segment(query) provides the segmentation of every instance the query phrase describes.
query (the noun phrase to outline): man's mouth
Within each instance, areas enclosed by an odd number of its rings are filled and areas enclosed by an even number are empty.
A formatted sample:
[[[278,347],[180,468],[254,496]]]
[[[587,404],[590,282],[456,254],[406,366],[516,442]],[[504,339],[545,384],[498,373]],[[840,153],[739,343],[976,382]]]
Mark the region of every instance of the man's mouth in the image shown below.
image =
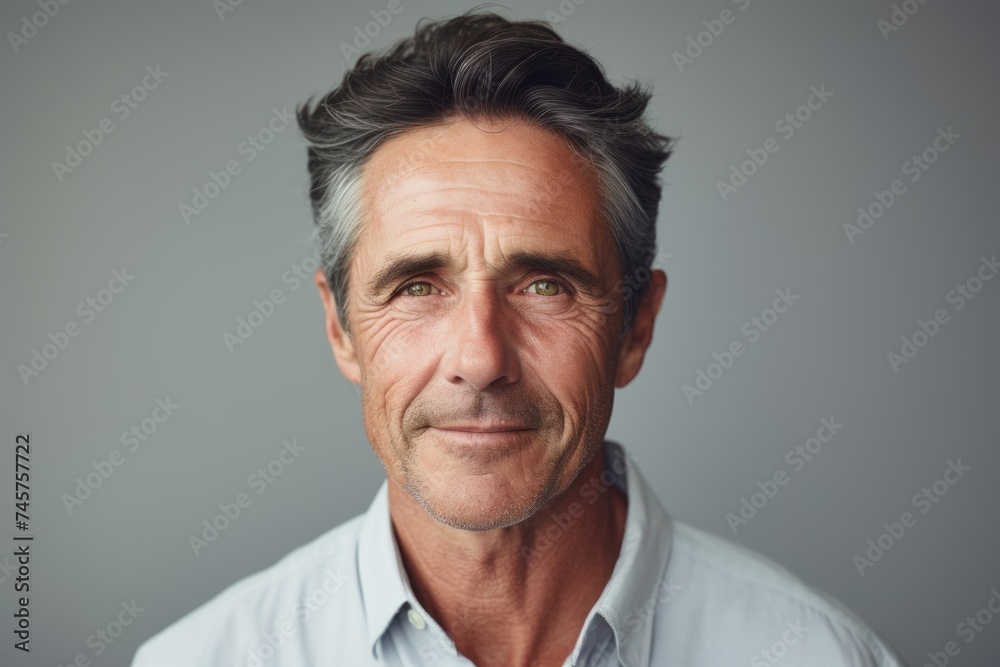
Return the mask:
[[[463,424],[459,424],[437,425],[432,427],[439,430],[450,431],[478,433],[499,433],[531,430],[531,427],[526,425],[509,423],[467,423]]]
[[[434,440],[456,453],[465,456],[475,452],[477,456],[488,451],[509,453],[518,450],[530,443],[534,429],[518,423],[469,423],[432,426],[428,428]]]

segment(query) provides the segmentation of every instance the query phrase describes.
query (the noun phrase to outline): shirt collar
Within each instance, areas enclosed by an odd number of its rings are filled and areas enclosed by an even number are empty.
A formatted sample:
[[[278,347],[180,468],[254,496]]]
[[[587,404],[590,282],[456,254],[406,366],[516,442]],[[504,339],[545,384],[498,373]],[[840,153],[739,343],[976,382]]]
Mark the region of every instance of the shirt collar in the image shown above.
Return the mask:
[[[388,499],[388,480],[384,480],[366,514],[358,538],[357,555],[359,578],[370,647],[373,657],[380,660],[380,639],[401,607],[409,601],[405,570],[391,524]]]
[[[619,662],[626,667],[644,667],[649,664],[654,626],[653,620],[655,613],[663,613],[658,607],[672,596],[674,591],[666,587],[663,579],[672,542],[672,524],[670,518],[622,445],[606,439],[604,446],[606,476],[602,474],[601,482],[607,480],[628,496],[628,507],[621,549],[610,579],[584,624],[584,629],[573,652],[570,664],[576,664],[596,616],[602,618],[614,632]]]
[[[605,440],[603,449],[607,474],[599,481],[617,486],[628,498],[626,523],[621,549],[610,580],[586,620],[570,662],[575,665],[597,616],[603,619],[614,632],[619,661],[626,667],[640,667],[648,664],[653,634],[653,615],[664,596],[659,592],[671,545],[672,529],[670,518],[622,446],[615,441]],[[382,484],[368,510],[359,534],[357,558],[361,590],[371,652],[376,659],[380,659],[380,640],[401,607],[408,603],[415,604],[391,524],[388,501],[388,480]]]

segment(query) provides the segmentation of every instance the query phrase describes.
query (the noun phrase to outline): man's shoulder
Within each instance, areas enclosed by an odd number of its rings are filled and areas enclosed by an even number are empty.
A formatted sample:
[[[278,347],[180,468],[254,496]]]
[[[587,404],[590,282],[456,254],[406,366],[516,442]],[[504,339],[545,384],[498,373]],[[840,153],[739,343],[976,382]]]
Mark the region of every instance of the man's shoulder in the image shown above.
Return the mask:
[[[342,523],[304,545],[298,547],[270,566],[233,583],[205,603],[174,622],[141,645],[134,658],[132,667],[155,667],[180,664],[191,665],[245,664],[250,652],[267,643],[268,635],[272,637],[271,645],[305,643],[284,641],[296,634],[312,634],[311,624],[305,623],[313,616],[338,617],[346,614],[346,607],[357,598],[356,545],[365,514],[361,514]]]
[[[689,575],[708,577],[715,585],[739,589],[752,589],[758,593],[771,594],[781,598],[798,599],[805,603],[822,604],[825,599],[808,586],[788,569],[760,553],[727,538],[719,536],[676,519],[672,519],[673,533],[671,552],[671,562],[679,567],[683,566]]]
[[[901,664],[888,646],[855,614],[834,598],[808,585],[786,568],[758,552],[673,518],[673,540],[666,576],[679,592],[668,606],[667,618],[671,607],[712,619],[712,628],[706,628],[704,655],[711,654],[712,634],[720,633],[730,638],[741,661],[765,665],[779,652],[809,660],[812,665],[896,666]]]

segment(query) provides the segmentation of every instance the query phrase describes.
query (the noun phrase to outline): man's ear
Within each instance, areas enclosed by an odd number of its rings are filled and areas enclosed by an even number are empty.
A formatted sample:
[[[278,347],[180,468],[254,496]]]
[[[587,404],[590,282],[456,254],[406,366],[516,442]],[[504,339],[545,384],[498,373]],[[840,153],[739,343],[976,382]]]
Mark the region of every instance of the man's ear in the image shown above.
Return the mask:
[[[615,380],[615,387],[622,388],[631,382],[638,373],[642,365],[645,353],[651,343],[654,321],[660,309],[667,285],[667,275],[661,270],[651,270],[649,285],[640,302],[633,320],[620,345]]]
[[[335,300],[322,269],[317,269],[314,274],[314,280],[323,303],[325,314],[325,331],[338,367],[344,376],[351,382],[357,385],[361,383],[360,374],[360,369],[354,347],[350,337],[342,328],[338,318]]]

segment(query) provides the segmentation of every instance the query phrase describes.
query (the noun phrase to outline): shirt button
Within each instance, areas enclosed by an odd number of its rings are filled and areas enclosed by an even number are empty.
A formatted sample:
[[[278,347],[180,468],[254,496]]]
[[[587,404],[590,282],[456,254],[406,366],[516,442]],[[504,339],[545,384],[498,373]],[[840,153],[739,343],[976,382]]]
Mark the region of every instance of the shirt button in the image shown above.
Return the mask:
[[[419,630],[423,630],[426,626],[426,622],[419,613],[415,610],[411,608],[407,613],[407,617],[411,624]]]

